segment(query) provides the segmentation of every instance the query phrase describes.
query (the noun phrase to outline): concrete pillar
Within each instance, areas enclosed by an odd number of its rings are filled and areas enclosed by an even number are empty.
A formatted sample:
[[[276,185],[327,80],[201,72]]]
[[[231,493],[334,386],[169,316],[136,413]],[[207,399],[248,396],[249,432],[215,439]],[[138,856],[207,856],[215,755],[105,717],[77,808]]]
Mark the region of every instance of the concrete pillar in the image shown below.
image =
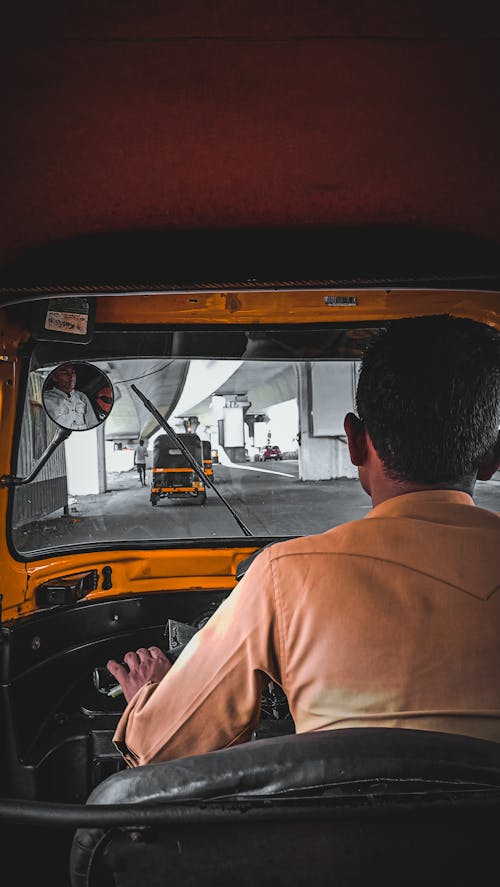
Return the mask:
[[[103,423],[96,428],[97,448],[97,469],[99,493],[106,492],[107,488],[106,465],[105,436],[105,423]]]
[[[354,410],[354,399],[356,376],[356,364],[352,361],[301,363],[298,369],[298,396],[300,444],[298,449],[299,461],[299,480],[325,480],[343,477],[352,478],[357,477],[357,470],[350,461],[343,425],[343,420],[346,413]]]
[[[245,429],[244,424],[245,412],[249,405],[248,401],[244,395],[230,395],[225,397],[225,404],[222,411],[222,435],[223,440],[220,441],[228,457],[234,462],[245,462]]]
[[[74,431],[64,444],[66,456],[68,491],[70,495],[80,495],[95,494],[105,492],[106,485],[105,438],[104,423],[96,428],[85,431]]]

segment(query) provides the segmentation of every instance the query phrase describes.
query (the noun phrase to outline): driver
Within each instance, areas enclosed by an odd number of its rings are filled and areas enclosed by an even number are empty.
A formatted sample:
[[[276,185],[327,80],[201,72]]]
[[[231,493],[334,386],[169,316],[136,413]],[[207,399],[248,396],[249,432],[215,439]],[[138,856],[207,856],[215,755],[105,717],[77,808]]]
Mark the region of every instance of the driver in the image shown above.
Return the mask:
[[[76,390],[76,370],[72,363],[69,363],[56,367],[52,372],[50,377],[54,387],[44,391],[43,397],[44,405],[53,421],[64,428],[75,430],[85,430],[96,426],[98,421],[89,399],[84,392]]]
[[[357,416],[349,412],[344,425],[351,459],[374,507],[362,518],[316,535],[271,545],[260,553],[233,591],[172,666],[158,646],[126,653],[123,665],[111,659],[106,666],[122,687],[127,703],[113,739],[130,766],[208,752],[246,741],[258,722],[264,674],[283,687],[298,732],[354,727],[392,726],[463,734],[500,742],[500,568],[500,515],[476,506],[472,498],[476,480],[488,480],[500,466],[500,334],[490,327],[465,319],[437,316],[396,321],[365,350],[356,395]]]

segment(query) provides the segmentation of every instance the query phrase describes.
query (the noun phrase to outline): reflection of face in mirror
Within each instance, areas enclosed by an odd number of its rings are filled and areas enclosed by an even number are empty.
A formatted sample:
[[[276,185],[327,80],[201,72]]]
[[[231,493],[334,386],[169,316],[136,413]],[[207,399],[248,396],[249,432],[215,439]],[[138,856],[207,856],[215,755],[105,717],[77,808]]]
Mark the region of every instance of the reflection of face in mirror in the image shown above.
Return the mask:
[[[85,362],[64,363],[54,369],[45,380],[42,395],[43,405],[49,416],[60,427],[72,430],[87,430],[95,427],[106,419],[113,405],[113,390],[110,380],[101,370]]]

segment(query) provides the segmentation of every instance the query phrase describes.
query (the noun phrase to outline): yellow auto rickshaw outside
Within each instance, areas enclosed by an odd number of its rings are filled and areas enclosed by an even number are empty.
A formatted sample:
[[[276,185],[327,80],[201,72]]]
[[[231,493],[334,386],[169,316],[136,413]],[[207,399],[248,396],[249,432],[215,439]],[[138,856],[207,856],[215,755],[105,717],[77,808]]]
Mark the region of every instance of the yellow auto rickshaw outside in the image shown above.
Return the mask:
[[[191,433],[184,433],[176,435],[177,440],[172,439],[168,434],[160,435],[156,438],[153,447],[153,464],[150,499],[152,506],[157,506],[159,500],[164,498],[173,499],[181,499],[192,498],[196,500],[197,504],[204,505],[206,501],[206,490],[203,481],[193,468],[188,457],[183,449],[188,451],[200,467],[204,468],[204,454],[202,442],[197,434]]]
[[[209,477],[213,477],[213,467],[212,450],[211,446],[210,441],[206,440],[202,440],[203,456],[203,467],[205,474]]]

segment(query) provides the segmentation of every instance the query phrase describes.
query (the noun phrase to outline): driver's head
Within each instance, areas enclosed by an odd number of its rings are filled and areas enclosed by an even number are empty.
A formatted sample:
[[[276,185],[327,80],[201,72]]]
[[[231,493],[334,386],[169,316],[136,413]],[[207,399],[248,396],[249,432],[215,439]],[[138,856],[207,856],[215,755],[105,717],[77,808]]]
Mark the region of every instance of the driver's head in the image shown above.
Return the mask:
[[[500,416],[500,333],[490,327],[470,320],[441,315],[395,321],[369,345],[363,357],[356,398],[358,413],[390,478],[426,485],[475,480],[480,464],[487,454],[498,451]]]
[[[65,393],[70,393],[75,388],[76,382],[76,372],[72,364],[65,364],[56,368],[52,374],[55,385]]]

